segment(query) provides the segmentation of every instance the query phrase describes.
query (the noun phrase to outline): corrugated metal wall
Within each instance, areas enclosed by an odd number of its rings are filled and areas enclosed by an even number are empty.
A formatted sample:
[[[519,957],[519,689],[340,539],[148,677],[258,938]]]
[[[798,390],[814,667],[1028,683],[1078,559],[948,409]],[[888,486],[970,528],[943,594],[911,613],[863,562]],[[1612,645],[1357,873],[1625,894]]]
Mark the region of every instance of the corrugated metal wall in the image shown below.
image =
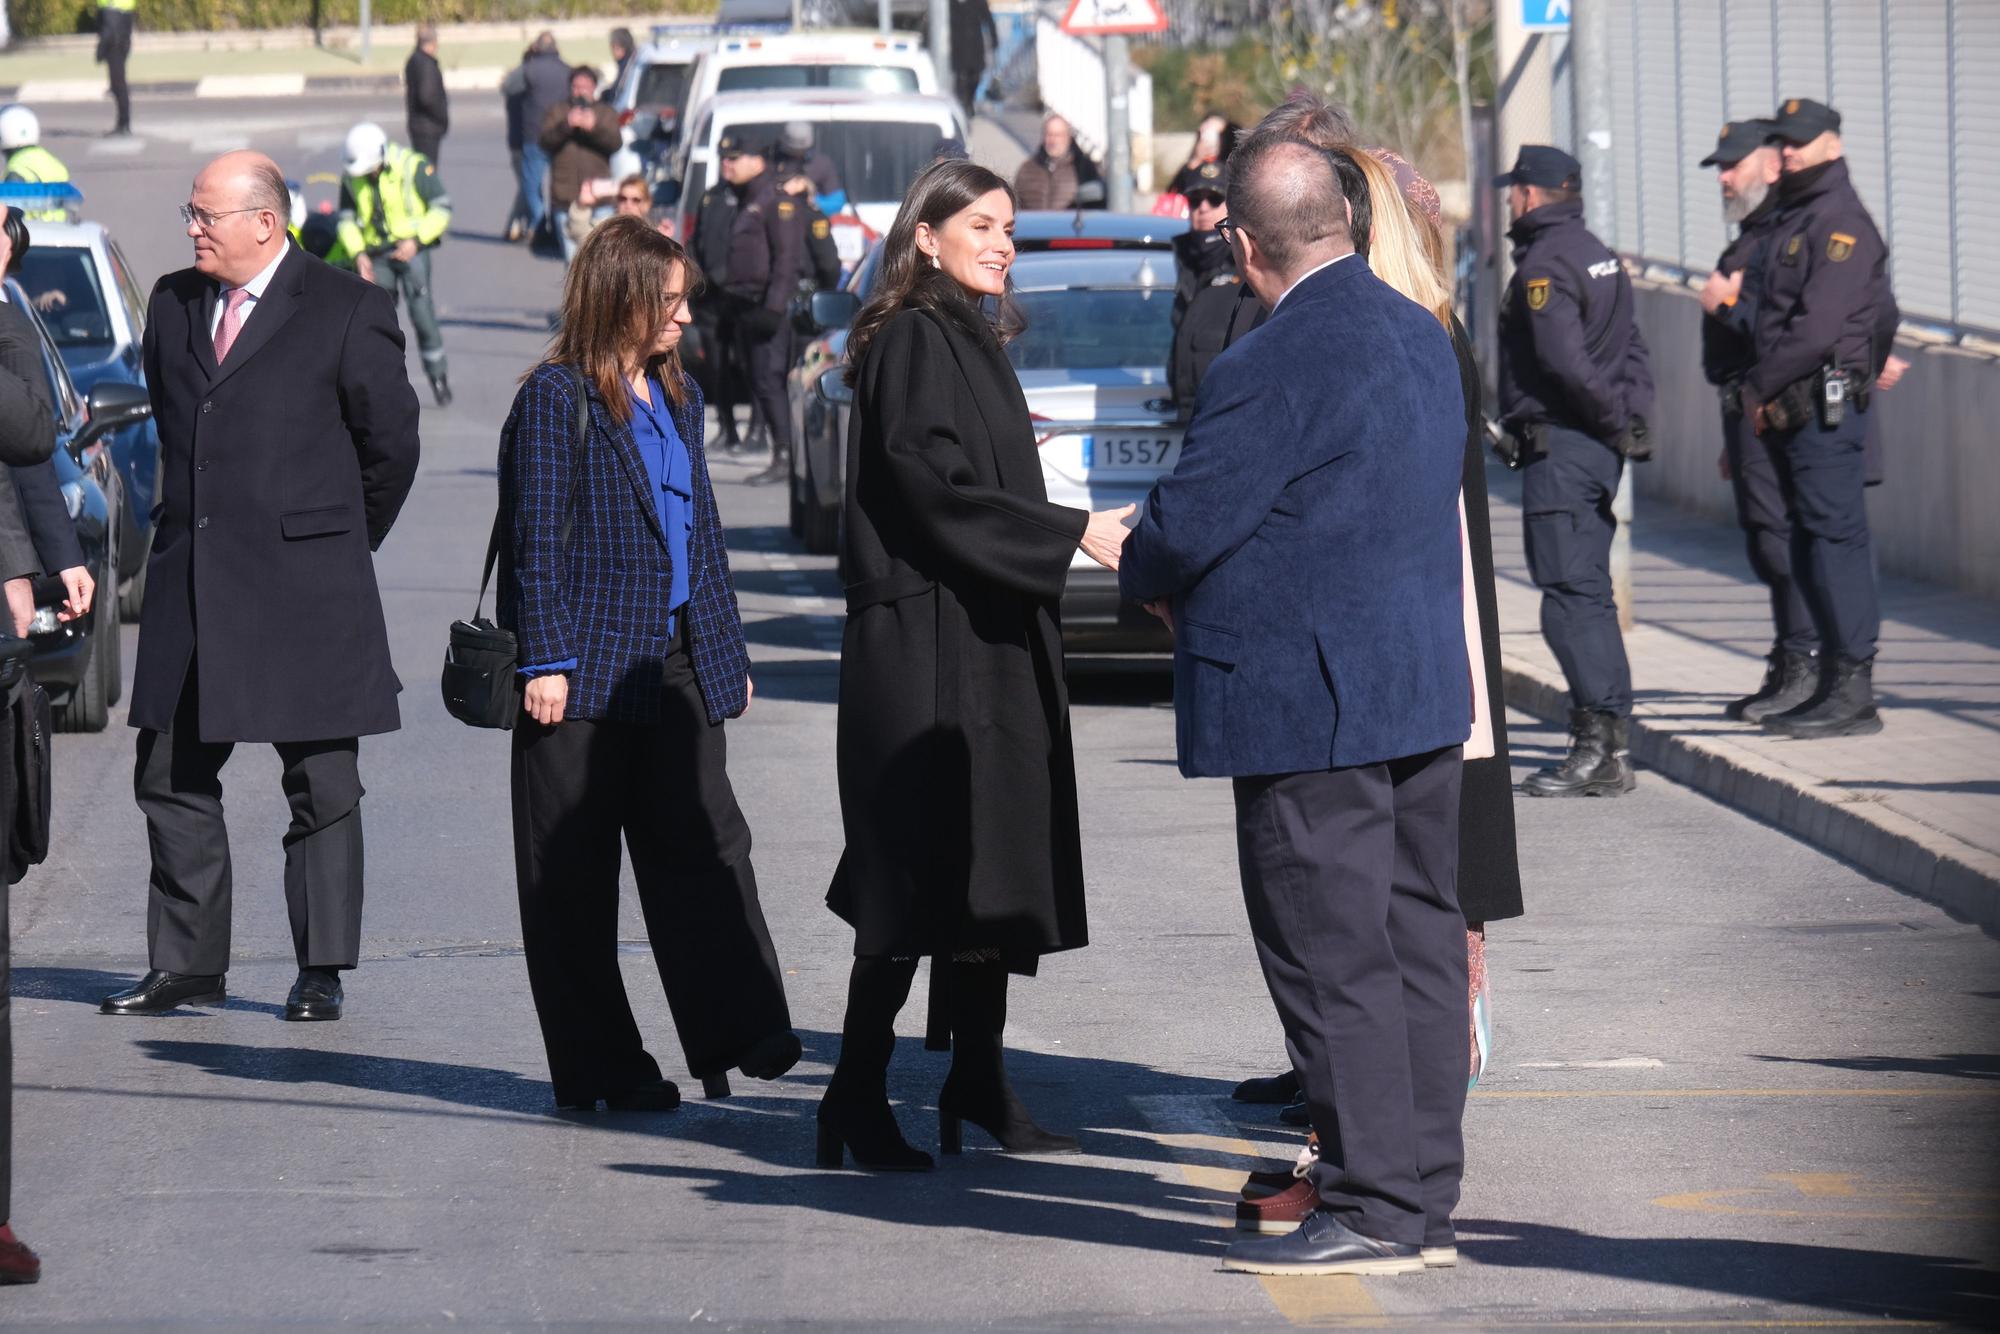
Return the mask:
[[[1891,246],[1897,296],[1907,319],[2000,334],[2000,246],[1978,244],[2000,212],[2000,0],[1602,0],[1613,19],[1615,235],[1604,239],[1623,253],[1700,273],[1712,264],[1725,239],[1714,170],[1698,167],[1725,120],[1769,114],[1785,96],[1825,100],[1842,113],[1846,156],[1857,187]]]

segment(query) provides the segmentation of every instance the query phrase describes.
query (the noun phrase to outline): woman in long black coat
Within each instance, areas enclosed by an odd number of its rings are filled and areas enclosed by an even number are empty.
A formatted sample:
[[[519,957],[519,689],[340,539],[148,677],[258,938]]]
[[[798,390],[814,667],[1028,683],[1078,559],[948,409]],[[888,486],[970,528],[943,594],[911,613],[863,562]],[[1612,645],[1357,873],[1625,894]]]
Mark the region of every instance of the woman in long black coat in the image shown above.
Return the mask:
[[[932,1160],[904,1143],[885,1096],[894,1025],[920,957],[930,955],[952,1036],[953,1066],[939,1097],[942,1148],[957,1152],[961,1120],[983,1126],[1010,1152],[1076,1152],[1077,1141],[1040,1130],[1013,1094],[1003,1073],[1002,1040],[1009,973],[1034,974],[1040,956],[1087,943],[1077,803],[1057,606],[1077,548],[1114,567],[1128,509],[1092,514],[1047,501],[1028,408],[1001,343],[1010,333],[1006,291],[1015,200],[1003,179],[966,161],[941,161],[917,177],[887,238],[876,294],[858,317],[848,346],[856,401],[850,428],[845,553],[849,613],[843,648],[837,754],[846,848],[829,893],[829,906],[856,928],[856,951],[839,1062],[819,1111],[819,1162],[838,1167],[845,1146],[864,1167],[924,1171]],[[980,303],[998,300],[998,325]]]

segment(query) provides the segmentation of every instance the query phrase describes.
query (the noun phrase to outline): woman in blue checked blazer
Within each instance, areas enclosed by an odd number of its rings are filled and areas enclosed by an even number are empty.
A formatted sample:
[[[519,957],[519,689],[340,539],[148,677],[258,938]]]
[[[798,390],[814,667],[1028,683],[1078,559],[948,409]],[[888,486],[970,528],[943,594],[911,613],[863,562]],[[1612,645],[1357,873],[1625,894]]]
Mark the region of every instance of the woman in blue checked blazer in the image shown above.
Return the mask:
[[[751,696],[747,654],[702,443],[704,403],[676,353],[699,274],[681,246],[633,217],[603,222],[579,247],[565,281],[561,329],[546,360],[526,375],[502,433],[499,474],[503,529],[499,617],[520,641],[525,714],[512,734],[512,805],[518,888],[530,982],[547,1049],[556,1103],[567,1109],[671,1110],[680,1096],[645,1048],[625,995],[616,955],[621,834],[629,850],[647,930],[691,1073],[703,1079],[736,1068],[757,1079],[776,1079],[801,1056],[751,867],[751,836],[727,778],[724,720],[743,713]]]

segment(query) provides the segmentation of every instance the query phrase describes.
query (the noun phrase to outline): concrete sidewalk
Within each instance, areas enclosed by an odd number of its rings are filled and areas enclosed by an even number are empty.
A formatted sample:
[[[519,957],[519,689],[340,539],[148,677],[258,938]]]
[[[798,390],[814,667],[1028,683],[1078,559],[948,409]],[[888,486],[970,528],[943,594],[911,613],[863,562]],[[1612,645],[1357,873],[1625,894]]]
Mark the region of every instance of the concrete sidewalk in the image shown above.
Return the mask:
[[[1634,676],[1633,752],[1643,764],[1844,858],[1881,879],[2000,933],[2000,606],[1953,590],[1890,576],[1882,580],[1883,625],[1874,680],[1886,730],[1872,737],[1806,742],[1775,737],[1722,717],[1723,705],[1757,686],[1772,637],[1767,594],[1751,574],[1738,528],[1642,502],[1634,523],[1633,586],[1635,625],[1625,638]],[[1508,703],[1552,722],[1565,719],[1569,701],[1558,665],[1539,632],[1539,595],[1529,582],[1521,536],[1518,477],[1496,466],[1489,468]]]

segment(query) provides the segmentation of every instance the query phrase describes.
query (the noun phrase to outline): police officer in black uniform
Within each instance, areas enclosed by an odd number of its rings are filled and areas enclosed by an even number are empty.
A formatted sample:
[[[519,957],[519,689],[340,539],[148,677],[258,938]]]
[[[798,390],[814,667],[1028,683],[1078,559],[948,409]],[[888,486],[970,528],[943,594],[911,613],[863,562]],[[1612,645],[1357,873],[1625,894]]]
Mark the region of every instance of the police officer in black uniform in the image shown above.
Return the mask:
[[[1739,523],[1745,532],[1751,568],[1769,590],[1775,634],[1764,679],[1757,691],[1726,706],[1725,715],[1731,719],[1755,722],[1806,702],[1818,684],[1819,637],[1802,587],[1794,575],[1786,457],[1773,438],[1756,434],[1742,416],[1742,385],[1757,361],[1754,337],[1755,305],[1780,210],[1778,187],[1782,165],[1779,149],[1767,143],[1774,123],[1757,119],[1731,122],[1722,128],[1714,151],[1700,165],[1718,167],[1726,220],[1740,227],[1699,296],[1705,316],[1700,330],[1704,373],[1721,397],[1724,446],[1720,469],[1732,485]]]
[[[1175,238],[1177,278],[1172,315],[1174,334],[1168,361],[1169,388],[1181,420],[1191,417],[1198,387],[1214,357],[1257,324],[1263,308],[1243,284],[1232,249],[1215,227],[1226,214],[1227,167],[1221,162],[1204,162],[1185,193],[1190,205],[1190,230]]]
[[[740,144],[723,156],[722,174],[735,193],[737,207],[729,235],[724,290],[726,318],[733,328],[738,362],[746,368],[750,396],[772,440],[771,465],[746,481],[755,486],[789,479],[792,423],[784,383],[790,364],[791,334],[786,315],[804,265],[804,216],[799,201],[781,192],[775,173],[769,171],[765,145]]]
[[[1644,421],[1654,396],[1646,348],[1633,319],[1634,294],[1622,264],[1583,224],[1579,163],[1554,146],[1525,145],[1512,170],[1495,178],[1494,186],[1508,188],[1515,271],[1500,310],[1499,404],[1505,433],[1502,456],[1522,470],[1526,549],[1532,579],[1542,593],[1542,630],[1563,669],[1571,694],[1571,743],[1564,760],[1529,777],[1522,790],[1537,796],[1618,795],[1635,786],[1628,748],[1631,683],[1608,566],[1616,520],[1611,510],[1625,460],[1648,458]]]
[[[1743,383],[1743,409],[1759,436],[1770,441],[1787,461],[1783,480],[1793,523],[1793,568],[1818,623],[1821,652],[1818,687],[1807,701],[1761,720],[1765,731],[1801,738],[1859,735],[1882,729],[1871,692],[1880,616],[1864,497],[1869,407],[1875,380],[1888,355],[1896,321],[1886,246],[1853,187],[1842,154],[1839,113],[1808,99],[1790,99],[1780,108],[1771,133],[1784,158],[1770,248],[1753,297],[1756,362]]]
[[[743,448],[735,416],[739,382],[745,372],[735,364],[733,323],[727,318],[725,289],[730,279],[728,261],[737,210],[737,192],[726,180],[720,178],[701,195],[690,247],[705,279],[693,304],[696,350],[687,361],[707,401],[717,409],[722,448],[733,455]],[[725,133],[718,146],[718,162],[724,162],[742,153],[741,140]]]

